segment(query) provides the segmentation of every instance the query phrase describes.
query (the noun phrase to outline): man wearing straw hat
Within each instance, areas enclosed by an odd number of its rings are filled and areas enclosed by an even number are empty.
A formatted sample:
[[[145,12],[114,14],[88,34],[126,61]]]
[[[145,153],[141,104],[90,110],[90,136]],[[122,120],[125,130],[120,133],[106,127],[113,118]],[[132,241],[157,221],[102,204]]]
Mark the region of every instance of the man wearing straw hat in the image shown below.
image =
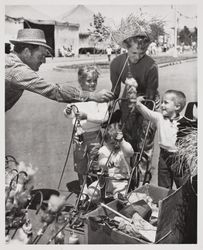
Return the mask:
[[[5,70],[5,109],[6,111],[12,108],[19,99],[25,90],[27,90],[41,95],[48,98],[59,102],[63,102],[67,103],[80,101],[88,101],[90,100],[98,102],[104,102],[108,101],[113,98],[113,94],[109,91],[105,90],[102,90],[98,92],[91,93],[82,91],[76,88],[68,86],[65,84],[53,84],[46,82],[43,78],[39,77],[36,71],[38,71],[41,64],[46,62],[47,51],[49,51],[52,49],[46,44],[45,36],[43,31],[39,29],[22,29],[18,31],[17,39],[9,41],[14,45],[13,53],[6,55]]]
[[[147,49],[150,43],[150,30],[149,26],[141,26],[139,24],[134,16],[130,16],[126,24],[123,22],[118,30],[113,35],[114,38],[120,46],[126,49],[128,53],[121,54],[113,60],[110,66],[110,76],[112,84],[112,91],[117,99],[119,97],[121,90],[121,82],[125,84],[125,87],[121,98],[129,98],[129,94],[132,89],[127,85],[128,78],[130,74],[132,80],[134,77],[135,87],[135,95],[144,95],[148,99],[155,101],[156,107],[157,109],[159,105],[158,80],[158,68],[154,60],[146,54]],[[128,101],[121,101],[120,110],[121,108],[122,113],[123,133],[126,140],[131,143],[135,152],[140,152],[141,150],[144,137],[146,131],[147,123],[137,111],[135,107],[132,112]],[[143,179],[146,167],[146,164],[149,164],[152,156],[153,143],[155,131],[155,128],[150,127],[144,150],[140,167]]]

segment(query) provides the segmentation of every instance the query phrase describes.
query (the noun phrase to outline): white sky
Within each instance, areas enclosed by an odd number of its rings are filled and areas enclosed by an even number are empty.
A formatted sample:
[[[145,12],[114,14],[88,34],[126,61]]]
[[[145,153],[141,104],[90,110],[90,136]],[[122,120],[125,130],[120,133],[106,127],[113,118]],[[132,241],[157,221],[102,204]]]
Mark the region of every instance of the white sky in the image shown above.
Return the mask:
[[[141,7],[143,13],[149,15],[156,16],[160,18],[164,18],[167,22],[168,26],[174,26],[174,13],[171,8],[171,5],[176,5],[177,11],[183,14],[180,18],[179,27],[181,28],[185,25],[192,28],[197,26],[197,19],[192,17],[196,16],[197,16],[197,13],[199,1],[197,0],[169,0],[171,1],[163,0],[156,1],[142,0],[104,0],[100,1],[90,0],[59,0],[55,1],[47,0],[6,0],[4,4],[18,4],[29,5],[36,8],[38,10],[53,18],[55,18],[77,6],[78,4],[82,4],[96,13],[101,12],[102,15],[111,20],[111,24],[117,25],[120,21],[123,16],[124,18],[133,12],[139,13],[139,8]],[[192,19],[186,18],[183,17],[185,16],[191,17]]]
[[[125,17],[132,13],[140,13],[140,8],[145,15],[154,16],[159,17],[157,18],[162,18],[167,21],[169,26],[173,26],[174,21],[175,17],[173,9],[171,9],[171,5],[159,5],[161,4],[155,5],[116,5],[97,5],[83,4],[95,13],[102,12],[100,13],[111,21],[112,25],[116,25],[120,23],[121,17]],[[197,7],[195,4],[185,5],[176,5],[176,10],[182,14],[181,18],[180,16],[179,26],[182,27],[185,25],[192,28],[197,26],[197,19],[194,17],[197,16]],[[77,6],[77,4],[73,5],[59,5],[55,6],[47,5],[40,5],[31,6],[48,15],[53,18],[55,18]],[[185,18],[189,16],[191,18]]]

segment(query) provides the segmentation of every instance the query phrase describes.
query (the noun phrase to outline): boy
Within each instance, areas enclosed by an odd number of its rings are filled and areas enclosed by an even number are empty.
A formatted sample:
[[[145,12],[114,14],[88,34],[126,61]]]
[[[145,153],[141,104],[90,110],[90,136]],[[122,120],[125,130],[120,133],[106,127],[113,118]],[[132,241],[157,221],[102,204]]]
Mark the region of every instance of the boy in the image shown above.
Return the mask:
[[[73,124],[75,124],[75,120],[76,118],[80,120],[81,127],[79,128],[81,133],[82,131],[82,142],[78,143],[74,143],[74,169],[78,174],[80,186],[83,184],[84,176],[87,172],[88,163],[91,158],[90,154],[91,150],[96,144],[101,142],[101,136],[100,129],[102,123],[108,120],[108,103],[97,103],[93,101],[85,102],[80,102],[69,105],[64,109],[64,113],[67,118],[73,119]],[[96,90],[98,77],[99,77],[99,73],[97,68],[93,66],[84,66],[79,68],[78,73],[78,80],[80,87],[83,91],[93,92]],[[72,111],[74,111],[71,106],[75,106],[78,110],[77,115]],[[75,138],[76,140],[79,138]]]
[[[136,107],[139,112],[144,116],[144,118],[149,120],[155,124],[157,128],[158,136],[158,141],[160,148],[160,154],[158,166],[158,185],[167,188],[172,188],[174,180],[177,188],[181,186],[184,180],[184,177],[176,176],[174,172],[172,171],[171,166],[173,163],[174,157],[177,150],[176,146],[178,129],[179,122],[181,118],[180,113],[184,108],[186,104],[186,98],[184,93],[180,91],[174,90],[167,90],[164,95],[161,106],[161,112],[151,111],[146,106],[141,103],[144,99],[142,96],[138,97],[136,103]]]

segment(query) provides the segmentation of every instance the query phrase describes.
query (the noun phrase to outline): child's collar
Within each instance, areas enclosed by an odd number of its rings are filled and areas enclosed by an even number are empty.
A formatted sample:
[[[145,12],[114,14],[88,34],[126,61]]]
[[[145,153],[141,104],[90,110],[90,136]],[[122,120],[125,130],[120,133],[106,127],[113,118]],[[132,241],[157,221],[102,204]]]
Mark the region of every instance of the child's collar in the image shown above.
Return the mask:
[[[181,117],[180,113],[176,114],[177,115],[173,118],[165,117],[167,119],[171,122],[176,121],[178,121]]]

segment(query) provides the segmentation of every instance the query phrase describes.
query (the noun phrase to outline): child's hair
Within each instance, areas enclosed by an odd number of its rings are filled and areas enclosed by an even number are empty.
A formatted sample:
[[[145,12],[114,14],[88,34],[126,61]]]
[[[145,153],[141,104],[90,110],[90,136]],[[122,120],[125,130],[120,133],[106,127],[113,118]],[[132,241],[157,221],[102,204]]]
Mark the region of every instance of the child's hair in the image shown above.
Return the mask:
[[[93,81],[97,81],[97,80],[99,76],[99,71],[97,67],[93,65],[87,65],[79,67],[78,72],[78,82],[80,83],[84,82],[84,79],[85,81],[88,75],[88,74],[92,74],[91,75]]]
[[[164,93],[167,94],[172,94],[174,95],[174,99],[173,97],[175,103],[179,105],[180,105],[180,107],[178,111],[179,112],[181,112],[184,108],[186,104],[186,98],[185,94],[181,91],[175,90],[168,90]]]
[[[120,124],[118,123],[113,123],[109,125],[104,136],[104,139],[107,143],[110,139],[111,141],[111,138],[115,139],[118,133],[121,132]]]

